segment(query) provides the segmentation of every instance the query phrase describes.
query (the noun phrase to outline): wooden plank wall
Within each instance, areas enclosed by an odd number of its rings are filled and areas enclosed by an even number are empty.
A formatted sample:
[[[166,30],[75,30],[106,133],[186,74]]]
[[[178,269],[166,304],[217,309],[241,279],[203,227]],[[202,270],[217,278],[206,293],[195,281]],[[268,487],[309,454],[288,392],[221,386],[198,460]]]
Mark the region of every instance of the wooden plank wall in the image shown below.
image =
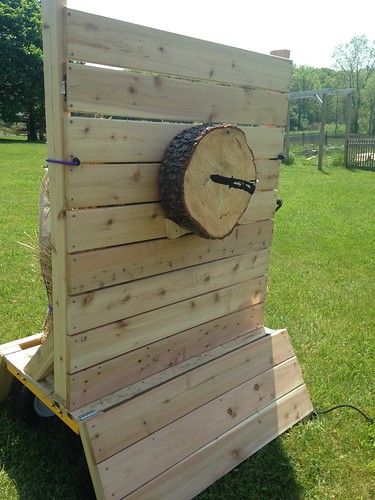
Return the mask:
[[[73,410],[119,389],[263,326],[267,282],[266,277],[272,233],[272,221],[275,209],[279,162],[274,159],[282,150],[291,65],[290,61],[168,33],[73,10],[66,9],[67,68],[65,113],[65,158],[79,157],[81,166],[66,166],[63,182],[66,232],[66,378],[56,392],[65,392],[64,400],[67,408]],[[255,156],[259,181],[257,191],[234,231],[225,240],[206,240],[190,234],[175,240],[168,240],[158,187],[158,173],[165,149],[175,135],[194,124],[208,121],[238,124],[244,131]]]
[[[190,499],[225,473],[312,411],[311,403],[295,356],[286,331],[281,330],[253,339],[249,338],[232,351],[227,350],[202,364],[193,366],[160,384],[155,376],[147,380],[148,390],[129,387],[128,400],[109,408],[107,403],[101,402],[103,410],[81,425],[80,429],[82,438],[85,444],[97,492],[98,498],[147,498]]]

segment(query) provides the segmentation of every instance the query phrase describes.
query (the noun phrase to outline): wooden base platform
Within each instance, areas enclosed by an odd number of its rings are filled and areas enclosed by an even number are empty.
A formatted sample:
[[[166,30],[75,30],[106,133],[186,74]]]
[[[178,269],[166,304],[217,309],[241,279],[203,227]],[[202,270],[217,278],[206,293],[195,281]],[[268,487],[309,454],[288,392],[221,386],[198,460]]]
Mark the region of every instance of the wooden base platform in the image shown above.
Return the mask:
[[[42,382],[34,382],[24,371],[25,366],[37,347],[33,345],[7,353],[0,347],[7,368],[50,407],[61,419],[81,436],[96,493],[98,499],[190,499],[312,411],[311,402],[286,330],[271,331],[263,328],[245,335],[118,391],[69,414],[53,401],[53,378],[50,376]]]

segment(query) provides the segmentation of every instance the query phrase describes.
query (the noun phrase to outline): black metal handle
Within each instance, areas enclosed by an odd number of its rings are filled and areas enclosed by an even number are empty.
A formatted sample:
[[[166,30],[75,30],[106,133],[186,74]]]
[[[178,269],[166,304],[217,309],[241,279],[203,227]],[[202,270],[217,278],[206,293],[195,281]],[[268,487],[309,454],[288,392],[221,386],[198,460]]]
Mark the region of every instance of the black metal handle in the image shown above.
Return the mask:
[[[268,159],[271,160],[278,160],[283,161],[287,158],[286,157],[284,154],[280,153],[278,156],[271,158]]]
[[[276,208],[275,212],[276,212],[281,208],[283,204],[283,200],[281,199],[277,199],[276,204]]]
[[[218,174],[214,174],[209,177],[213,182],[221,184],[226,185],[230,188],[234,188],[244,190],[252,195],[255,192],[257,180],[250,180],[250,181],[239,179],[233,177],[226,177]]]

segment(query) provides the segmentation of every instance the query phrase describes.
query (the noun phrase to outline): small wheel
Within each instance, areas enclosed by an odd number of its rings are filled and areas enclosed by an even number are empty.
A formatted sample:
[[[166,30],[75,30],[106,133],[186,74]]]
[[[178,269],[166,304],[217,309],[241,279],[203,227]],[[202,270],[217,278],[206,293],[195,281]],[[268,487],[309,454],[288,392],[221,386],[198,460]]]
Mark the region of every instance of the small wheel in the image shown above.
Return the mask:
[[[21,385],[15,388],[14,395],[14,405],[17,416],[21,419],[30,424],[35,426],[39,424],[42,419],[47,418],[54,416],[54,413],[50,411],[48,407],[41,402],[35,395],[24,386]]]

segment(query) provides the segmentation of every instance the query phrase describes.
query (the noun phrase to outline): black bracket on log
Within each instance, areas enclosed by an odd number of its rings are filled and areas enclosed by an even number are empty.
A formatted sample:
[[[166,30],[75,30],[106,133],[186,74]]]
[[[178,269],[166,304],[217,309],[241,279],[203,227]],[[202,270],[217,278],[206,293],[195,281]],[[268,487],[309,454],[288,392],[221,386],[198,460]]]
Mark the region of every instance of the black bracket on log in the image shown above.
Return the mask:
[[[276,212],[281,208],[283,204],[283,200],[281,199],[277,199],[276,203],[276,207],[275,212]]]
[[[218,174],[214,174],[209,177],[213,182],[221,184],[226,185],[230,188],[234,188],[244,190],[252,195],[255,192],[257,180],[250,180],[250,181],[239,179],[233,177],[226,177]]]

